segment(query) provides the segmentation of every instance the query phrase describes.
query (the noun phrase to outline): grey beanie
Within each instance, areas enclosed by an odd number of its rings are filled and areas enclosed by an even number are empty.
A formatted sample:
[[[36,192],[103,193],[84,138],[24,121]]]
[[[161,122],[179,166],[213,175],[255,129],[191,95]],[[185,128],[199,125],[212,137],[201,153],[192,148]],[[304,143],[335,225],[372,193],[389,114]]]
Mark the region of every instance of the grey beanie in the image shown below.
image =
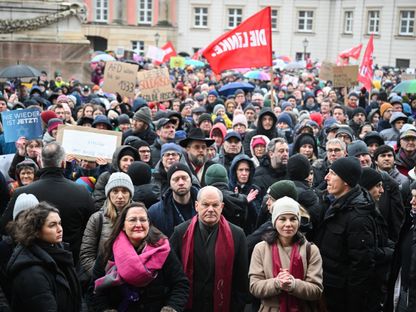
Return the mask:
[[[272,205],[272,223],[274,227],[276,220],[280,215],[287,214],[291,214],[296,215],[299,221],[300,219],[300,207],[299,203],[292,198],[290,197],[285,196],[275,201]]]
[[[216,115],[219,109],[223,109],[225,112],[225,106],[221,104],[217,104],[217,106],[216,104],[213,110],[214,115]]]
[[[134,114],[133,119],[134,120],[142,121],[147,124],[149,125],[152,123],[151,112],[149,108],[150,107],[145,106],[141,108]]]
[[[15,220],[18,215],[22,212],[26,210],[34,207],[39,204],[39,202],[37,198],[32,194],[21,193],[17,198],[14,205],[13,214],[13,220]]]
[[[119,187],[123,187],[129,190],[131,196],[133,196],[134,192],[134,187],[131,179],[130,176],[125,173],[121,172],[116,172],[112,174],[111,175],[105,187],[105,194],[107,198],[109,196],[108,195],[113,188]]]

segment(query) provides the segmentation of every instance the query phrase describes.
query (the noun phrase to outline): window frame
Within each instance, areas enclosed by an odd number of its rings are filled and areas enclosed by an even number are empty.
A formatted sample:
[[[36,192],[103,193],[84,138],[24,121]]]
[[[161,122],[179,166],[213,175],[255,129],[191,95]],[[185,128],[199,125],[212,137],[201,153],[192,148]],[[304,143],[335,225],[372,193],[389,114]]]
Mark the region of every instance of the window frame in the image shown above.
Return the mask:
[[[94,21],[97,22],[108,22],[109,18],[109,0],[95,0],[94,3]],[[99,2],[100,4],[100,5],[98,4]]]
[[[240,25],[243,20],[243,8],[241,7],[228,7],[227,10],[227,24],[226,22],[227,27],[225,28],[229,29],[232,29]],[[238,10],[241,11],[241,15],[239,16],[240,20],[239,22],[235,20],[232,21],[234,22],[232,26],[230,26],[231,17],[234,19],[238,19],[238,14],[234,13],[232,16],[230,10],[235,10],[236,13]]]
[[[297,32],[306,33],[312,33],[314,30],[315,25],[314,21],[315,17],[315,10],[307,8],[303,8],[305,9],[298,9],[297,12],[297,20],[296,18],[297,25],[296,30],[297,28]],[[304,26],[302,30],[300,27],[300,22],[303,18],[304,22]],[[309,29],[307,28],[308,22],[308,20],[311,20],[311,28]],[[301,15],[301,12],[305,12],[305,16],[303,17],[299,16]],[[306,16],[309,14],[307,13],[312,13],[312,16],[310,17]]]
[[[344,13],[344,22],[343,33],[346,34],[353,34],[354,15],[354,11],[352,10],[345,10]],[[348,25],[350,21],[350,30],[348,30]],[[346,16],[349,14],[351,14],[351,16]]]
[[[400,9],[399,12],[399,16],[398,35],[401,36],[414,36],[415,34],[416,14],[416,9]],[[405,19],[407,20],[406,27],[406,32],[402,32],[403,18],[402,12],[403,14],[404,12],[413,13],[413,18],[408,17],[408,18]],[[411,27],[412,27],[412,31],[410,33],[409,29]],[[413,25],[410,26],[411,21]]]
[[[380,26],[381,14],[381,10],[379,9],[369,9],[367,12],[367,34],[369,35],[373,34],[376,35],[380,35]],[[377,19],[376,17],[372,17],[370,16],[372,12],[377,12],[378,14]],[[370,29],[372,20],[374,20],[374,31],[371,31]]]
[[[209,18],[209,8],[205,6],[199,6],[197,7],[193,7],[193,28],[203,29],[207,29],[208,28]],[[201,11],[205,9],[207,13],[201,12],[198,15],[197,12],[196,11],[197,9],[201,10]],[[199,26],[196,22],[197,15],[200,19],[200,23]],[[203,25],[203,17],[206,16],[206,25]]]
[[[152,24],[153,16],[153,1],[151,0],[138,0],[137,3],[137,21],[138,25],[150,25]],[[141,20],[141,12],[143,12],[143,20]],[[141,8],[141,4],[143,4],[144,8]],[[148,7],[150,3],[150,10]]]
[[[278,31],[279,29],[278,25],[279,19],[279,9],[277,8],[271,8],[271,25],[272,31]],[[274,18],[273,14],[274,10],[276,12],[276,16]],[[273,27],[273,19],[275,19],[275,27]]]
[[[131,42],[132,46],[132,50],[136,50],[139,46],[140,48],[138,49],[140,56],[145,56],[145,42],[142,40],[132,40]],[[140,47],[141,45],[142,47],[142,48]]]

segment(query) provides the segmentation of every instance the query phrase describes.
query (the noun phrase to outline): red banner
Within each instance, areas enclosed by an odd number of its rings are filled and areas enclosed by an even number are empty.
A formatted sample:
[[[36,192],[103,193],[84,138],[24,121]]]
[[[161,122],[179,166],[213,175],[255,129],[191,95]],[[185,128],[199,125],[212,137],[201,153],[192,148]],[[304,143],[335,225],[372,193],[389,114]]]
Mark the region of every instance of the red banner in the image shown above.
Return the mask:
[[[224,34],[214,41],[204,50],[203,55],[208,61],[212,69],[216,74],[227,69],[253,67],[272,66],[271,7],[266,8],[247,19],[234,29]]]
[[[355,59],[358,59],[360,55],[362,47],[362,44],[358,44],[360,45],[351,48],[347,50],[343,51],[339,54],[339,57],[343,58],[347,58],[351,57]]]
[[[361,82],[368,91],[371,91],[373,74],[373,55],[374,47],[373,40],[373,36],[372,34],[367,45],[363,59],[359,68],[358,81]]]

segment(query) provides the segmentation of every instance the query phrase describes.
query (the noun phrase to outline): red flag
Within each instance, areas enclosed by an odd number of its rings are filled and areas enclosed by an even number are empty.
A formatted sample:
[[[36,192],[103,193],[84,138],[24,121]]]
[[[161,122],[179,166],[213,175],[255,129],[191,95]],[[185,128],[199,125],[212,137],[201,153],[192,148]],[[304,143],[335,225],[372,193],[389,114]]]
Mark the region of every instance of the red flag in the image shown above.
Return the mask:
[[[212,69],[215,73],[219,73],[224,70],[229,69],[247,67],[253,67],[272,66],[271,18],[271,7],[266,8],[257,13],[244,21],[237,27],[221,36],[213,42],[204,50],[203,55],[208,61]]]
[[[362,44],[358,44],[360,45],[351,48],[347,50],[341,52],[339,55],[340,58],[347,58],[351,57],[355,59],[358,59],[360,55],[362,47]]]
[[[165,54],[165,55],[163,59],[163,63],[164,63],[170,60],[170,58],[177,55],[176,51],[173,45],[169,40],[163,47],[162,45],[162,50],[164,50]]]
[[[362,83],[366,89],[370,91],[371,90],[373,74],[373,55],[374,47],[373,40],[373,36],[372,34],[367,45],[363,59],[359,68],[358,81]]]
[[[199,60],[202,55],[203,52],[205,48],[202,48],[200,49],[194,53],[194,55],[192,57],[193,60]]]

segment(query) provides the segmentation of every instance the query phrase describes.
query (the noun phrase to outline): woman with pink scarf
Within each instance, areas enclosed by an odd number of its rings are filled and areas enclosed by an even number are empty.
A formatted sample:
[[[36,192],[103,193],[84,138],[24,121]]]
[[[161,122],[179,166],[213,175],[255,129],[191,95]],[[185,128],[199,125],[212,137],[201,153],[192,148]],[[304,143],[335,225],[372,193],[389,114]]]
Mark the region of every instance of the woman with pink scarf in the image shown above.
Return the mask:
[[[180,263],[175,254],[171,249],[168,239],[153,225],[149,219],[147,211],[143,203],[133,202],[122,211],[105,246],[103,251],[98,257],[93,270],[93,278],[94,284],[89,295],[89,311],[127,311],[166,312],[183,311],[188,299],[189,283]]]

